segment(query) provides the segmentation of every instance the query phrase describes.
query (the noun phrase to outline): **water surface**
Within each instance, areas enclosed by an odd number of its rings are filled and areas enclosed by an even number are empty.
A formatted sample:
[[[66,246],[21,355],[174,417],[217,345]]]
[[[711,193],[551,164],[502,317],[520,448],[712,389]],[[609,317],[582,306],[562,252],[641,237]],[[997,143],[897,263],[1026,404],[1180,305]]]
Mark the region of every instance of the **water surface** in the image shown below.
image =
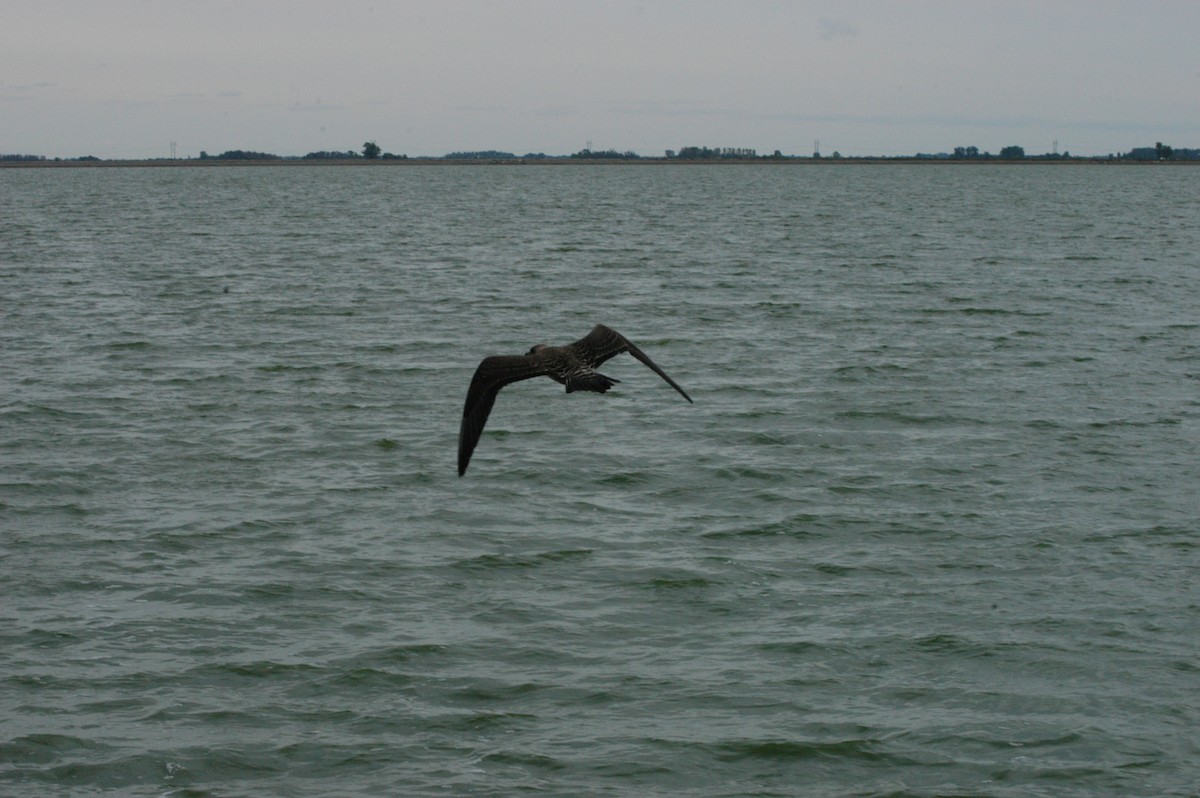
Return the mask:
[[[294,168],[3,170],[0,183],[0,792],[28,795],[242,796],[501,795],[677,796],[1194,795],[1200,787],[1200,666],[1196,645],[1200,517],[1200,194],[1187,168],[877,166]],[[568,394],[547,379],[522,382],[503,391],[465,478],[455,476],[456,433],[466,386],[481,357],[578,339],[600,321],[631,337],[696,399],[694,406],[627,355],[604,365],[622,383],[607,395]]]

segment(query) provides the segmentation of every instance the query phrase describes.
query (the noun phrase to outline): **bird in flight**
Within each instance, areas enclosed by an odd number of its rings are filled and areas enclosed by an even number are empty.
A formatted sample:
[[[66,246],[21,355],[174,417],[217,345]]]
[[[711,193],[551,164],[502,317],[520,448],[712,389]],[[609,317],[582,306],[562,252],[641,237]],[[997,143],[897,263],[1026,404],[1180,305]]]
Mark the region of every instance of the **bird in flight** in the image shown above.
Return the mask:
[[[566,387],[566,392],[585,391],[604,393],[620,381],[598,373],[594,369],[617,354],[627,352],[651,369],[691,403],[689,395],[635,345],[615,330],[601,324],[596,326],[584,338],[565,346],[534,345],[526,355],[504,355],[487,357],[479,365],[469,386],[460,429],[458,453],[458,475],[464,475],[500,389],[511,383],[539,376],[548,376]]]

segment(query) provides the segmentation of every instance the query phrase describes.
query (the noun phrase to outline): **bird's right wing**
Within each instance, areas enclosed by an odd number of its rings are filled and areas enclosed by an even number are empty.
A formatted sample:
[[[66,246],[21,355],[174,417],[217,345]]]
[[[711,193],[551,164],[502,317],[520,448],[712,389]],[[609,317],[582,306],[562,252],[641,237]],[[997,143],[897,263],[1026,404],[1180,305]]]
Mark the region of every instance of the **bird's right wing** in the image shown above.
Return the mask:
[[[529,355],[521,356],[493,356],[484,359],[477,368],[469,387],[464,407],[460,429],[458,453],[458,473],[461,477],[465,472],[474,449],[477,444],[500,389],[511,383],[546,374],[547,370],[541,359]]]
[[[641,350],[634,344],[614,329],[598,323],[588,335],[569,346],[579,357],[594,368],[618,354],[627,352],[657,374],[689,402],[693,401],[684,390]]]
[[[598,367],[609,359],[628,350],[631,342],[612,328],[602,324],[597,324],[585,337],[569,345],[569,349],[573,350],[583,361],[593,368]]]

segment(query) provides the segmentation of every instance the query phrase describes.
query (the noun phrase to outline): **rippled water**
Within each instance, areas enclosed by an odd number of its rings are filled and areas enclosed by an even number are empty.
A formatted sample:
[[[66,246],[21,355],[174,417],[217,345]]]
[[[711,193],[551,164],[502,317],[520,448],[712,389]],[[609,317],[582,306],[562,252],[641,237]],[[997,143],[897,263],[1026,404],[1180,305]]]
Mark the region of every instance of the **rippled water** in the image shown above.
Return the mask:
[[[16,795],[250,796],[491,795],[679,796],[1196,795],[1200,787],[1200,660],[1197,649],[1200,549],[1200,172],[1176,167],[809,166],[353,167],[0,170],[0,793]],[[695,398],[692,406],[628,355],[604,365],[621,382],[609,395],[569,394],[546,379],[505,388],[465,478],[455,474],[456,435],[466,386],[481,357],[575,340],[601,321],[631,337]]]

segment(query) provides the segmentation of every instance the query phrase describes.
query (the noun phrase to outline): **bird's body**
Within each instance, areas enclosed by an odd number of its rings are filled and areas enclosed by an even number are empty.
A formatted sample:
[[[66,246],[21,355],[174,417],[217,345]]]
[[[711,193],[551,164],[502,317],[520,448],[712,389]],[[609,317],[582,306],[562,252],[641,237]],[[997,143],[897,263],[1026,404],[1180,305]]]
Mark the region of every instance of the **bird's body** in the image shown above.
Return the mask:
[[[692,398],[645,354],[621,334],[604,325],[596,325],[586,337],[566,346],[535,345],[526,355],[486,357],[479,365],[468,389],[459,436],[458,474],[463,475],[500,389],[511,383],[539,376],[547,376],[566,387],[566,392],[589,391],[604,393],[619,381],[598,373],[593,369],[619,353],[628,352],[655,372],[690,402]]]

